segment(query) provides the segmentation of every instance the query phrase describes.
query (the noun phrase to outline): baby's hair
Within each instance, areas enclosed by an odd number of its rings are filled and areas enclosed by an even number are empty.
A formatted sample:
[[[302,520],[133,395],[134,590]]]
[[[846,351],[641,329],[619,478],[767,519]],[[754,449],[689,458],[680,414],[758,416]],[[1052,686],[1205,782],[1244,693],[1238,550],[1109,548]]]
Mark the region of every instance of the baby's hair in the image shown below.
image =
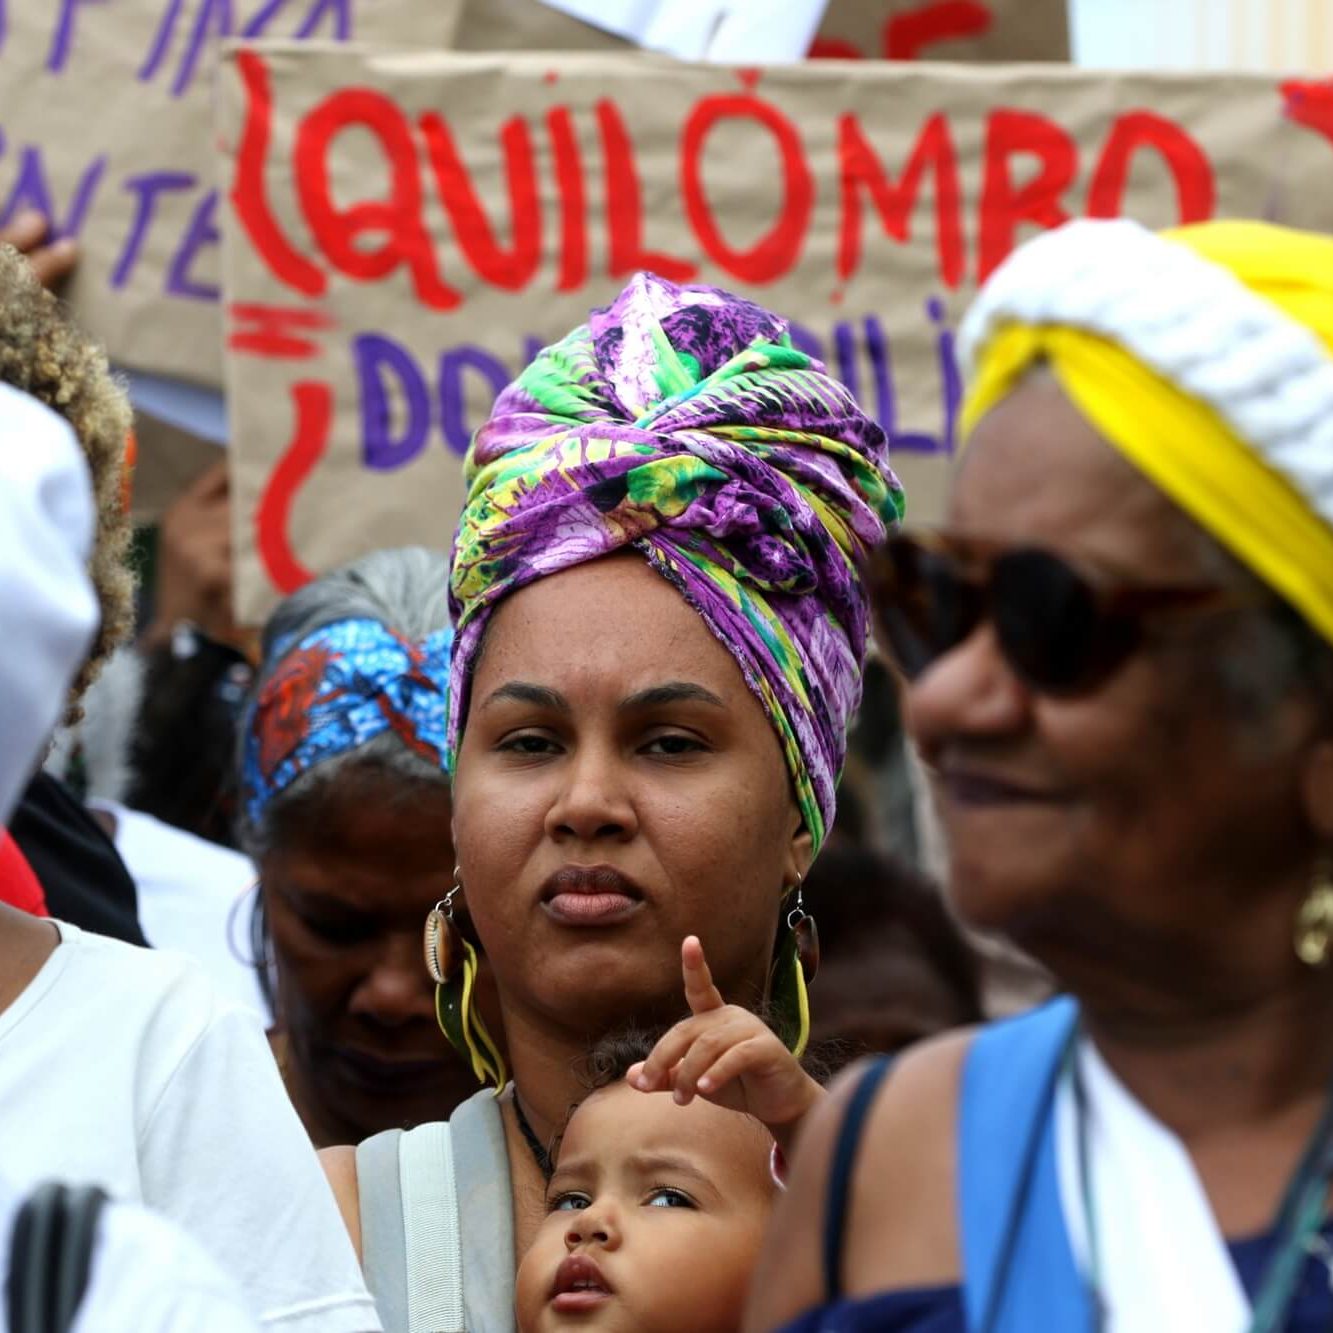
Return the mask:
[[[634,1064],[646,1060],[667,1028],[651,1029],[636,1027],[627,1027],[602,1038],[588,1054],[584,1063],[583,1078],[589,1093],[609,1086],[623,1079]]]
[[[665,1026],[654,1029],[628,1026],[601,1038],[577,1065],[576,1070],[586,1090],[585,1097],[621,1081],[634,1064],[647,1059],[658,1039],[669,1029]],[[579,1108],[583,1098],[568,1106],[563,1124],[546,1147],[551,1162],[557,1162],[568,1124]]]

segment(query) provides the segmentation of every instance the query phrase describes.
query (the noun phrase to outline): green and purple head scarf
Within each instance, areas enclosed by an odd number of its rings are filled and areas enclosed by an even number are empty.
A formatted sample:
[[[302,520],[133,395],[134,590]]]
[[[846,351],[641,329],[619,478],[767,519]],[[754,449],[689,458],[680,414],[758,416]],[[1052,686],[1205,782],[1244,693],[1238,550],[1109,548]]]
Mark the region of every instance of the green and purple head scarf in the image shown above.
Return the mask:
[[[637,274],[613,304],[542,352],[501,395],[473,442],[464,467],[469,491],[452,552],[451,603],[457,633],[450,682],[448,750],[454,756],[466,716],[473,667],[490,612],[502,598],[536,579],[628,547],[637,550],[678,589],[736,660],[779,735],[806,827],[817,849],[832,822],[849,721],[859,702],[868,624],[867,598],[859,572],[865,556],[902,514],[903,493],[889,466],[886,435],[818,361],[793,347],[786,322],[751,302],[707,286],[680,286],[650,274]]]

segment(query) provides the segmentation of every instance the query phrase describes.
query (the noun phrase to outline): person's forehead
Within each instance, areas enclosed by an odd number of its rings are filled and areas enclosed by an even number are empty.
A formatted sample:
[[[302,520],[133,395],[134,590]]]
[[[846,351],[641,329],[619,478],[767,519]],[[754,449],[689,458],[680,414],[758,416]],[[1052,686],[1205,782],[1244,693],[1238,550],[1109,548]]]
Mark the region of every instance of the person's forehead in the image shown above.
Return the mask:
[[[438,780],[408,778],[380,766],[352,763],[334,773],[280,825],[278,841],[284,850],[318,859],[377,861],[433,859],[449,840],[449,823],[452,806],[450,790],[442,775]]]
[[[687,1106],[678,1106],[667,1093],[642,1093],[622,1081],[592,1093],[572,1116],[561,1145],[561,1157],[592,1159],[606,1166],[635,1157],[684,1158],[715,1183],[742,1177],[760,1169],[766,1174],[770,1144],[762,1128],[748,1116],[715,1106],[698,1097]]]
[[[1199,530],[1173,502],[1099,434],[1071,402],[1050,371],[1037,370],[984,417],[976,427],[951,492],[947,521],[949,528],[1008,542],[1039,544],[1087,558],[1177,572],[1194,568],[1199,548]]]
[[[477,682],[482,688],[513,676],[549,684],[554,676],[572,676],[584,683],[610,684],[628,693],[673,679],[698,681],[730,690],[746,689],[738,666],[682,595],[635,552],[595,560],[526,585],[499,604],[487,629],[485,650],[477,666]]]
[[[337,896],[354,905],[383,910],[402,903],[418,911],[421,894],[438,891],[441,878],[446,886],[452,877],[453,852],[450,828],[451,796],[445,784],[408,782],[384,773],[370,785],[353,779],[352,770],[344,770],[331,782],[305,818],[290,822],[261,859],[265,878],[290,888]]]

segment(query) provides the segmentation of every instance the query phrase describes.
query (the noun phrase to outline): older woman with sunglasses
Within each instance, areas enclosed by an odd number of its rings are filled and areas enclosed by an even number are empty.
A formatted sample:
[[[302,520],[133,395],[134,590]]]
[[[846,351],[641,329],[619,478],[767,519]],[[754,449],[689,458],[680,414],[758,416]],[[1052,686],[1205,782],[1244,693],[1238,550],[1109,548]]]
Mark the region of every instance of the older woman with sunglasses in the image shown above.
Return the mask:
[[[1001,931],[1044,962],[1068,993],[1040,1010],[853,1073],[808,1130],[756,1287],[748,1327],[967,1333],[1324,1329],[1333,1321],[1327,1205],[1333,1168],[1333,646],[1333,240],[1255,223],[1212,223],[1156,236],[1127,221],[1078,221],[1027,244],[986,285],[964,327],[969,446],[952,491],[945,533],[890,544],[879,601],[884,635],[906,678],[906,718],[930,770],[951,849],[951,894],[972,924]]]

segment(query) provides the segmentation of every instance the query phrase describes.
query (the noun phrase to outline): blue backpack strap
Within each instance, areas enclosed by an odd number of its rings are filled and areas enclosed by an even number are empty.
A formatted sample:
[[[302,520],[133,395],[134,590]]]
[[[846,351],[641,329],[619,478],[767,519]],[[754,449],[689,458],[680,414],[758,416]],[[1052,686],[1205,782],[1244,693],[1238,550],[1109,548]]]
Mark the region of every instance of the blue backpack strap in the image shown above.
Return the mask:
[[[1059,1329],[1063,1333],[1092,1333],[1095,1324],[1086,1284],[1077,1269],[1064,1221],[1056,1164],[1053,1105],[1056,1088],[1077,1021],[1077,1005],[1064,996],[1026,1015],[983,1028],[972,1044],[964,1065],[959,1120],[958,1177],[961,1244],[964,1267],[964,1301],[970,1333],[1026,1333],[1039,1328]]]
[[[839,1131],[830,1168],[825,1210],[822,1252],[826,1304],[832,1304],[841,1298],[844,1239],[856,1158],[869,1110],[879,1089],[893,1062],[892,1057],[882,1056],[871,1061],[864,1070],[851,1095]]]

